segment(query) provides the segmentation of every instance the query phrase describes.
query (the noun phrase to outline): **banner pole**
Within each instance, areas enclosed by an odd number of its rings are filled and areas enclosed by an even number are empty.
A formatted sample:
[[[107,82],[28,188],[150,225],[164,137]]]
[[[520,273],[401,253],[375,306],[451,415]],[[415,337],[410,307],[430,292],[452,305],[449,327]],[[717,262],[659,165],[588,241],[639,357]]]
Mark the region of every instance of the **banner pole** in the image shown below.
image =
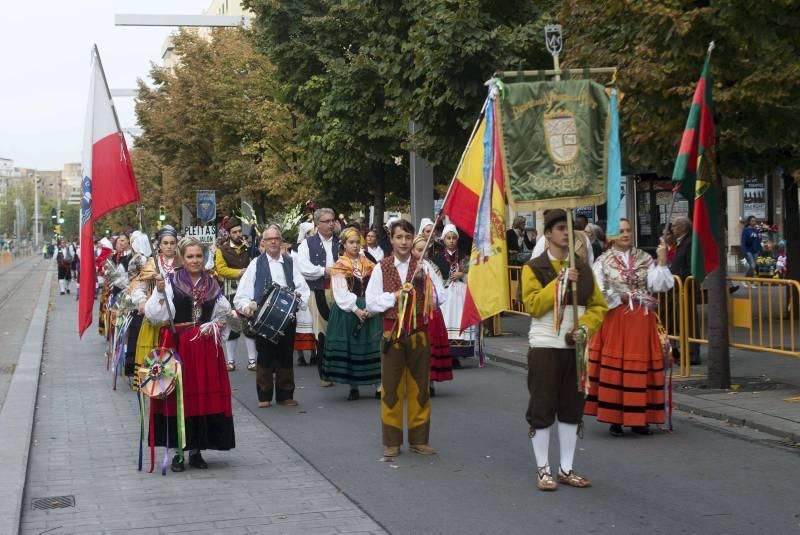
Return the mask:
[[[575,269],[576,265],[575,254],[575,242],[574,227],[573,223],[574,219],[574,209],[572,208],[566,210],[567,216],[567,223],[569,259],[569,265],[570,269]],[[571,281],[570,286],[572,297],[572,301],[571,305],[573,317],[573,327],[575,330],[578,326],[578,318],[577,285],[577,281]]]

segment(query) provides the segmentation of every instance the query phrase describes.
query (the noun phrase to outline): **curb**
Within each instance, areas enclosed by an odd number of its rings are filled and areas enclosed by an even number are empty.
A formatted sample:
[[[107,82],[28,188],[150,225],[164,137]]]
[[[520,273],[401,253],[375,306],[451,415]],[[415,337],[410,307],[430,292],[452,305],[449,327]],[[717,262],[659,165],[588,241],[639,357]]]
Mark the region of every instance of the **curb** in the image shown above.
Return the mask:
[[[21,517],[23,499],[38,390],[44,340],[53,275],[52,271],[48,270],[43,283],[31,321],[20,352],[17,364],[0,415],[0,484],[0,533],[18,534]]]
[[[688,414],[696,414],[705,417],[729,423],[738,426],[751,428],[773,436],[784,441],[800,443],[800,433],[791,432],[750,419],[732,415],[720,409],[705,408],[699,407],[686,400],[693,397],[678,393],[673,393],[673,408]],[[512,367],[520,371],[527,370],[527,364],[512,358],[492,354],[487,351],[486,355],[488,360],[499,363],[504,367]]]

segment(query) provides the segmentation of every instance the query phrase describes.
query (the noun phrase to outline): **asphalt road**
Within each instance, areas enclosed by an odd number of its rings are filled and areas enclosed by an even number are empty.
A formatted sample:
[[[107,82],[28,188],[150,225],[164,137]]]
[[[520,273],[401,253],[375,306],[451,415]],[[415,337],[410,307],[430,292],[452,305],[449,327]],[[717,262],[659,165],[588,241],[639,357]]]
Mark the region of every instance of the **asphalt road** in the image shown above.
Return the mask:
[[[595,482],[591,489],[562,488],[550,495],[535,490],[535,467],[524,415],[527,399],[524,374],[498,365],[457,370],[454,381],[438,385],[434,400],[431,443],[440,454],[425,458],[405,451],[395,462],[381,462],[379,403],[364,386],[361,401],[346,402],[348,387],[319,388],[315,368],[296,368],[298,407],[256,408],[255,374],[244,369],[245,359],[240,357],[238,370],[230,375],[236,398],[390,532],[396,534],[480,534],[581,533],[727,533],[800,533],[800,506],[796,498],[796,476],[800,471],[800,451],[774,446],[758,434],[729,431],[722,425],[707,425],[685,415],[677,415],[675,432],[646,437],[611,438],[606,427],[589,419],[584,440],[579,441],[575,468]],[[557,466],[557,443],[552,443],[551,465]]]

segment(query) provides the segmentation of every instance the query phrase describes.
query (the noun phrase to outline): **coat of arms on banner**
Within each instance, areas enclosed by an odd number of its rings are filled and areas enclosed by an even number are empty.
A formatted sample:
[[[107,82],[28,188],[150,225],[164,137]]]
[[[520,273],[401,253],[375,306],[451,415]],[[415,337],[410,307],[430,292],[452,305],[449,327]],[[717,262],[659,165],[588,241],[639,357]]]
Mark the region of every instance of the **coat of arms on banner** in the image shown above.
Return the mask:
[[[574,114],[564,111],[558,111],[544,115],[545,138],[549,155],[554,162],[561,165],[566,165],[574,162],[578,156],[579,148],[577,140],[577,128]]]
[[[215,191],[211,190],[201,190],[197,192],[197,208],[196,210],[197,218],[204,223],[208,223],[216,218],[216,206]]]

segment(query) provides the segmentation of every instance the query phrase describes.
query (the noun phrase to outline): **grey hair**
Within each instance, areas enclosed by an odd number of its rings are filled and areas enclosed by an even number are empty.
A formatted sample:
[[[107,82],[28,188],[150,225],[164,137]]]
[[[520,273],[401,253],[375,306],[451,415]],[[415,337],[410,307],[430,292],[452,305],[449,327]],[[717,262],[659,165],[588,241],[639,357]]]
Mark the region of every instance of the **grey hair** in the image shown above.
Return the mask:
[[[679,227],[682,230],[686,230],[687,234],[692,228],[692,224],[691,220],[687,217],[683,216],[680,216],[675,218],[672,222],[671,226],[674,234],[675,227]]]
[[[318,225],[321,218],[324,214],[329,214],[335,218],[335,213],[332,209],[328,208],[320,208],[314,211],[313,215],[314,225]]]
[[[262,239],[263,238],[268,230],[274,229],[282,236],[283,233],[281,227],[276,223],[271,223],[264,229],[261,235]]]
[[[207,245],[194,237],[190,236],[182,238],[178,244],[178,250],[181,257],[185,256],[185,251],[190,247],[199,246],[205,256],[207,249]]]

